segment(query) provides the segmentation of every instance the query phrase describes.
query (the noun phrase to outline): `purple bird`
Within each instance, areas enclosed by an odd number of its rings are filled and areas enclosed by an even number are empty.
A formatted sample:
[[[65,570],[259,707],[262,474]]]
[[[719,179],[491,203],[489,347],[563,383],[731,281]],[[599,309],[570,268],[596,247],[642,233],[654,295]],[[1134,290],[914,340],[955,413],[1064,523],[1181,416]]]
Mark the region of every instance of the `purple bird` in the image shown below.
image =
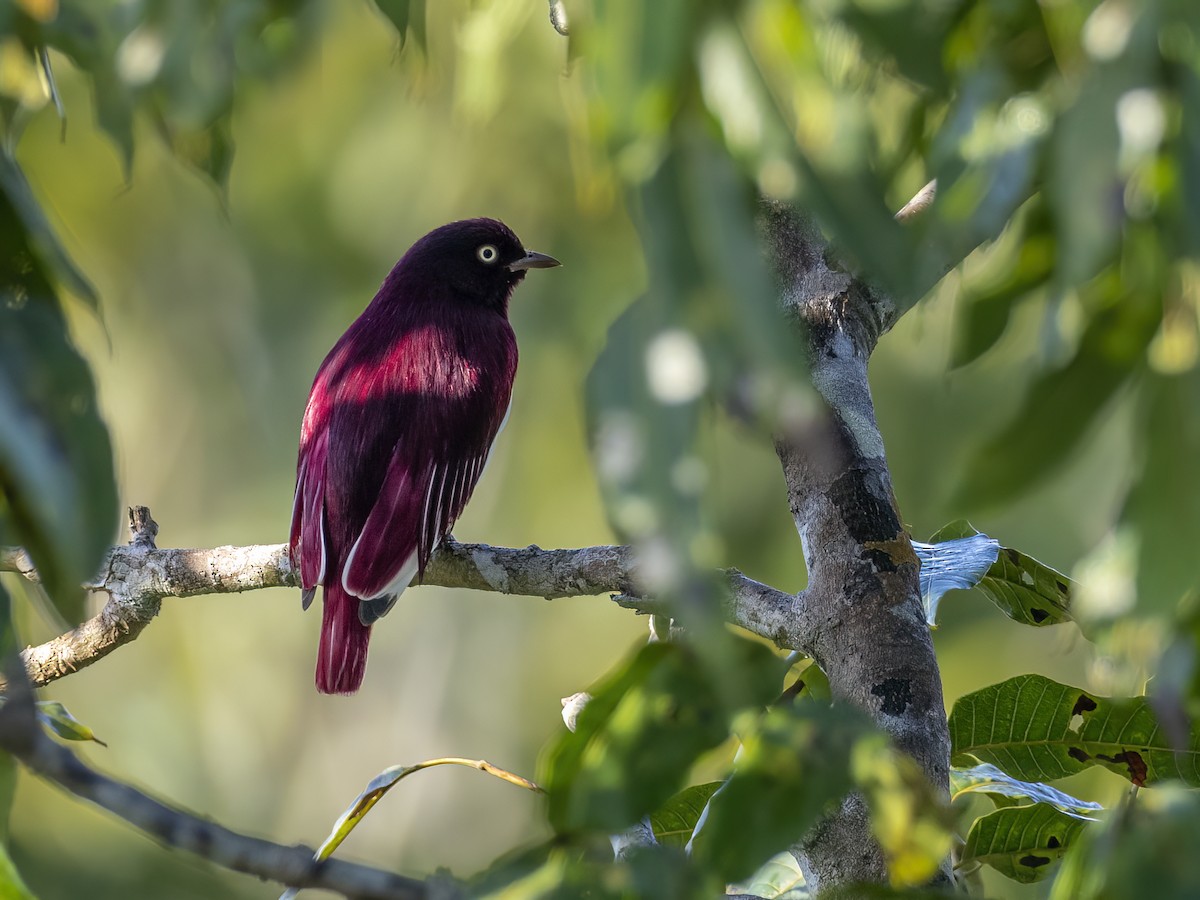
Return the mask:
[[[485,467],[495,439],[505,423],[518,359],[515,337],[507,318],[509,297],[528,269],[559,266],[555,258],[525,249],[514,233],[500,221],[482,218],[443,225],[417,241],[392,269],[371,303],[334,346],[317,371],[303,420],[289,546],[293,567],[299,572],[305,610],[311,604],[317,584],[324,585],[324,609],[315,681],[321,693],[354,693],[363,682],[371,625],[388,612],[414,577],[420,578],[432,554],[462,512]]]

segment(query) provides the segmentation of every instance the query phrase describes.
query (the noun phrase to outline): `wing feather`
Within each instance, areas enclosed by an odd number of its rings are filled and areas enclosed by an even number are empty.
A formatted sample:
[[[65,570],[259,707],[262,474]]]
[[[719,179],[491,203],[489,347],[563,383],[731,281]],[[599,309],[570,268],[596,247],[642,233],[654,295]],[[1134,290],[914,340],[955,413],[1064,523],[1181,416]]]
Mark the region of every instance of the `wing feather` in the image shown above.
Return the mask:
[[[324,432],[303,447],[300,457],[290,533],[289,551],[293,565],[299,570],[301,586],[311,601],[311,591],[324,580],[327,563],[327,536],[325,532],[325,467],[328,443]]]

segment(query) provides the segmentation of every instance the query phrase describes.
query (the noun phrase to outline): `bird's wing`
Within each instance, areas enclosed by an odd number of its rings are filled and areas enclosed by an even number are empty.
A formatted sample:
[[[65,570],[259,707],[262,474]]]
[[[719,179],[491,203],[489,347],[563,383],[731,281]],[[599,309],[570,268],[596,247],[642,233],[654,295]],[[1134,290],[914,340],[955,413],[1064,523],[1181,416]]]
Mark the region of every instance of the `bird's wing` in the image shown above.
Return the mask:
[[[315,587],[323,581],[327,560],[324,495],[328,434],[323,428],[301,443],[297,471],[297,480],[290,531],[289,550],[292,564],[299,571],[305,609],[311,602]]]
[[[451,424],[447,432],[456,436],[451,453],[425,454],[401,440],[394,450],[380,493],[347,557],[341,580],[347,593],[368,600],[401,592],[418,573],[423,572],[434,549],[462,512],[481,475],[502,422],[489,421],[490,417],[471,416],[464,406],[463,422]]]

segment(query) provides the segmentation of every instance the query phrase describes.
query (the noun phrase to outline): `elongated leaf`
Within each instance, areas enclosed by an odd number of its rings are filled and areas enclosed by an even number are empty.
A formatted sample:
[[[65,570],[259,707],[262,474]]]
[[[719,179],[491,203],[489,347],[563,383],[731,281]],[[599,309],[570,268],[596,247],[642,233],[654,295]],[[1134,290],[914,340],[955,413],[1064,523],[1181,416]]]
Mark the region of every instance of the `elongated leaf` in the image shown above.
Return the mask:
[[[37,900],[21,878],[4,844],[0,844],[0,900]]]
[[[427,40],[426,27],[426,0],[375,0],[375,5],[391,22],[395,28],[403,46],[410,35],[420,49],[425,50]]]
[[[10,159],[0,159],[0,247],[0,490],[6,503],[0,503],[0,542],[22,544],[30,554],[48,594],[66,618],[77,621],[81,617],[83,594],[79,584],[93,576],[113,535],[117,505],[111,448],[107,432],[98,414],[94,388],[88,367],[70,343],[65,320],[27,227],[28,215],[20,214],[19,207],[33,200],[18,189],[25,181]],[[17,184],[16,200],[8,193]]]
[[[962,864],[976,862],[988,865],[1010,878],[1025,883],[1041,880],[1049,874],[1053,863],[1060,859],[1086,826],[1083,821],[1046,804],[998,809],[976,820],[971,827],[962,856]]]
[[[1019,411],[1004,428],[972,457],[953,504],[957,505],[994,506],[1011,501],[1044,480],[1064,463],[1096,422],[1099,415],[1127,379],[1158,327],[1163,305],[1157,296],[1126,296],[1118,275],[1110,270],[1091,290],[1093,303],[1105,306],[1089,322],[1074,358],[1062,368],[1041,375],[1033,382]]]
[[[804,879],[803,874],[794,856],[789,852],[782,852],[771,858],[762,867],[746,880],[729,886],[726,893],[762,898],[766,900],[808,900],[812,895]]]
[[[1193,367],[1190,371],[1174,377],[1155,376],[1147,379],[1143,391],[1146,452],[1141,474],[1133,488],[1122,516],[1124,521],[1136,528],[1138,539],[1137,590],[1139,611],[1172,615],[1184,596],[1200,587],[1200,572],[1195,553],[1200,544],[1200,433],[1200,367]]]
[[[67,288],[91,306],[94,311],[98,311],[98,298],[94,289],[78,269],[65,251],[46,218],[24,174],[13,159],[6,153],[0,151],[0,188],[4,193],[11,209],[18,217],[26,237],[26,244],[48,270],[52,272]]]
[[[541,788],[533,782],[484,761],[453,757],[446,757],[426,761],[412,765],[390,767],[373,778],[366,787],[336,821],[329,835],[314,854],[314,860],[319,862],[329,858],[333,853],[378,802],[400,781],[416,772],[439,766],[448,765],[462,766],[479,770],[519,787],[541,793]],[[297,894],[296,889],[289,889],[281,895],[280,900],[292,900]]]
[[[722,782],[711,782],[686,788],[673,796],[650,816],[650,822],[655,836],[659,843],[664,845],[682,847],[686,846],[705,806],[713,794],[720,786]]]
[[[1133,802],[1102,824],[1088,826],[1067,856],[1049,894],[1051,900],[1145,900],[1161,898],[1189,900],[1200,895],[1200,854],[1196,854],[1196,835],[1200,833],[1200,799],[1195,791],[1175,785],[1166,785],[1151,791],[1141,792]]]
[[[1007,615],[1016,621],[1035,626],[1058,624],[1070,620],[1071,582],[1066,576],[1019,551],[996,544],[998,551],[995,559],[975,585]],[[931,539],[936,546],[943,546],[942,542],[979,534],[967,521],[959,520],[943,527]]]
[[[952,766],[950,773],[950,788],[952,800],[971,792],[983,793],[993,797],[1013,798],[1047,804],[1068,815],[1083,819],[1092,820],[1095,813],[1103,810],[1102,804],[1077,799],[1051,786],[1042,783],[1022,781],[1014,778],[995,766],[984,763],[969,768]]]
[[[58,736],[67,740],[78,741],[91,741],[107,747],[107,744],[96,736],[92,729],[78,720],[58,701],[37,701],[36,706],[36,713],[39,720],[51,731]]]
[[[7,847],[10,833],[10,817],[17,787],[18,769],[15,758],[6,751],[0,751],[0,847]],[[19,671],[21,663],[16,655],[20,647],[13,620],[11,599],[0,579],[0,666],[7,665]]]
[[[691,763],[701,754],[729,736],[729,719],[738,710],[725,706],[725,694],[695,649],[676,643],[648,643],[592,692],[593,698],[578,715],[575,733],[564,732],[546,754],[540,779],[549,792],[549,818],[556,829],[565,833],[587,830],[618,831],[658,808],[679,789]],[[763,647],[740,639],[736,644],[748,692],[741,697],[744,707],[766,706],[777,694],[784,664]]]
[[[849,761],[856,741],[873,731],[864,717],[847,707],[834,708],[807,702],[794,708],[774,707],[759,720],[753,732],[745,737],[731,778],[710,800],[706,821],[692,840],[693,857],[727,881],[745,878],[763,864],[763,860],[793,844],[836,801],[853,787]]]
[[[977,760],[997,765],[1011,776],[1024,780],[1052,780],[1070,775],[1098,764],[1142,786],[1173,778],[1200,787],[1200,728],[1193,724],[1187,748],[1174,748],[1145,697],[1105,698],[1054,681],[1041,675],[1022,675],[959,698],[949,718],[953,763],[968,766]]]
[[[896,750],[881,733],[859,740],[852,751],[852,769],[855,781],[866,797],[870,810],[872,831],[883,850],[891,884],[895,886],[914,886],[926,884],[934,877],[952,847],[954,831],[954,816],[944,798],[935,791],[922,770],[912,758]]]
[[[921,562],[920,580],[922,599],[928,624],[933,627],[936,623],[937,605],[947,591],[955,589],[965,590],[975,586],[996,561],[1000,543],[986,535],[978,534],[934,543],[911,542]]]

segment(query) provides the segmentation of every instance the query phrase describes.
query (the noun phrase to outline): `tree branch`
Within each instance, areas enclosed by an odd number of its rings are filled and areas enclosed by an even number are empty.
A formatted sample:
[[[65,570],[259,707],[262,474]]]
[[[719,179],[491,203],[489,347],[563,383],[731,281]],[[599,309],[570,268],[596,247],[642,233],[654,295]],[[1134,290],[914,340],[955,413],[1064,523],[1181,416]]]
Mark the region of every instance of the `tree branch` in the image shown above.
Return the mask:
[[[431,896],[428,884],[362,865],[338,860],[314,861],[312,849],[301,845],[291,847],[244,835],[165,804],[131,787],[102,775],[83,763],[75,754],[46,735],[35,720],[32,689],[16,669],[17,685],[0,711],[0,748],[12,754],[32,771],[112,813],[161,842],[195,854],[225,868],[299,888],[321,888],[364,900],[425,900]],[[447,898],[457,896],[448,889],[436,895]]]
[[[813,383],[826,407],[808,421],[777,437],[776,447],[786,478],[789,503],[800,536],[809,574],[806,598],[796,630],[811,639],[807,649],[829,678],[833,695],[867,710],[902,750],[917,760],[934,786],[947,791],[949,744],[939,669],[920,602],[919,562],[899,515],[870,394],[866,365],[877,341],[899,316],[896,304],[829,259],[832,254],[818,230],[790,209],[771,204],[764,217],[765,234],[782,282],[785,308],[804,335]],[[888,881],[885,860],[871,835],[864,799],[853,794],[794,848],[813,892],[825,885]],[[915,215],[933,199],[921,196],[907,215]]]
[[[103,610],[71,631],[22,652],[30,682],[40,687],[96,662],[119,647],[136,639],[160,611],[162,599],[299,585],[284,544],[204,549],[157,549],[152,539],[157,529],[145,506],[130,509],[132,543],[110,549],[98,577],[84,587],[109,594]],[[459,543],[449,538],[438,548],[425,573],[423,584],[557,599],[611,593],[619,606],[645,613],[663,612],[656,600],[639,597],[636,560],[630,547],[612,546],[546,550],[533,546],[519,549]],[[726,574],[730,588],[726,609],[728,621],[790,649],[803,649],[806,637],[795,629],[804,596],[788,594],[730,570]],[[35,580],[37,575],[23,550],[0,547],[0,571],[13,571]]]

